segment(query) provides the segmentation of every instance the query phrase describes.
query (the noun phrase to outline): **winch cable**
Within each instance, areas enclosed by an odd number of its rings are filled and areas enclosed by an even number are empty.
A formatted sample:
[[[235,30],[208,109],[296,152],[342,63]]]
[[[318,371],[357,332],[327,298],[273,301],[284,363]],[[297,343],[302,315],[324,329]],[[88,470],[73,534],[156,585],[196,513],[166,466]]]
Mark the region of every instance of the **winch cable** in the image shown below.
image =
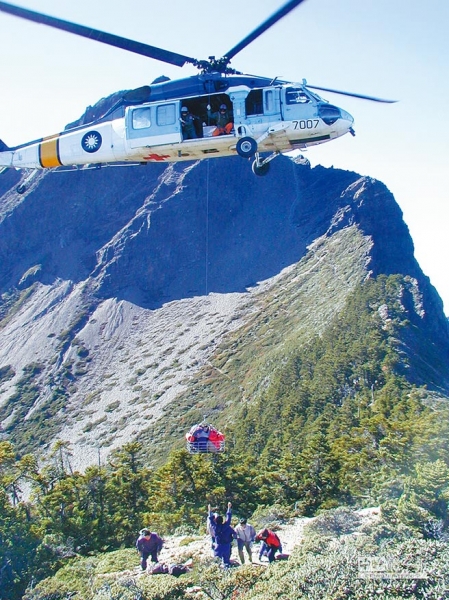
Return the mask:
[[[210,171],[210,160],[206,158],[206,228],[205,235],[206,239],[205,260],[205,291],[207,296],[209,289],[208,286],[208,277],[209,269],[208,271],[209,255],[209,193]]]

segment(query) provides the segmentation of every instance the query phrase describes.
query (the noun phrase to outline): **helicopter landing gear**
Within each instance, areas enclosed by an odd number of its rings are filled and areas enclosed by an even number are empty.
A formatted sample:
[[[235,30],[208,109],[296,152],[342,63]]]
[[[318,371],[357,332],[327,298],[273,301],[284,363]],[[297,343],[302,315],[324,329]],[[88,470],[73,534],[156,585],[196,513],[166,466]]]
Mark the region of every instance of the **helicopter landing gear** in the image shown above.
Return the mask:
[[[270,168],[270,164],[268,163],[263,163],[259,165],[256,159],[252,164],[252,170],[255,175],[260,176],[264,176],[268,174]]]
[[[252,170],[255,175],[260,176],[265,176],[269,171],[270,167],[270,163],[273,159],[277,157],[279,153],[275,152],[265,158],[261,158],[259,153],[257,151],[255,154],[255,159],[252,165]]]
[[[246,136],[238,140],[236,146],[236,150],[238,154],[244,158],[250,158],[257,153],[257,143],[252,137]]]
[[[36,169],[32,169],[30,174],[29,174],[20,182],[16,188],[16,192],[20,195],[24,194],[28,189],[28,185],[35,176],[37,174],[37,170]]]

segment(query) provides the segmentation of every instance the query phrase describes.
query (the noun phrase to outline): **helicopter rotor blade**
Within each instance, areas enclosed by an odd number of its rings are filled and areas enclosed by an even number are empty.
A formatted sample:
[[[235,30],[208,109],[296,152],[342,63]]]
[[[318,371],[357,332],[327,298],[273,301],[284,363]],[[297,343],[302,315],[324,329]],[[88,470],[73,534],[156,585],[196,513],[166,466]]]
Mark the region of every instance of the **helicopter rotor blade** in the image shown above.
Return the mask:
[[[305,87],[318,90],[356,98],[371,101],[383,103],[395,103],[398,101],[394,100],[384,99],[370,96],[356,93],[341,91],[329,88],[322,87],[310,85],[307,83]]]
[[[262,23],[262,24],[224,55],[228,62],[238,53],[278,21],[285,16],[305,0],[290,0],[274,14]]]
[[[4,2],[0,2],[0,11],[18,17],[68,32],[138,54],[181,67],[187,63],[197,64],[196,59],[169,51],[98,30],[53,17],[26,9]]]

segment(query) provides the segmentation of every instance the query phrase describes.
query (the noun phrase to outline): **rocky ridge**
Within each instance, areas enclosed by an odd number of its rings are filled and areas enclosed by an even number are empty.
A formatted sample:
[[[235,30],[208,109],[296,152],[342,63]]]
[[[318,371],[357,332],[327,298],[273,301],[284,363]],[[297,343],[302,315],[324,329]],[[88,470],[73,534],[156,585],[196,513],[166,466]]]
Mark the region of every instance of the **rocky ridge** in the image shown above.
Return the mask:
[[[412,378],[440,392],[449,391],[449,330],[440,298],[413,258],[413,244],[394,198],[380,182],[350,172],[299,166],[283,157],[273,162],[273,172],[268,178],[254,178],[244,160],[234,159],[180,165],[38,173],[23,196],[16,194],[17,172],[3,174],[0,185],[0,282],[2,293],[0,332],[0,414],[3,439],[17,439],[22,450],[37,449],[42,452],[57,438],[72,442],[74,467],[82,468],[106,457],[109,452],[169,415],[171,403],[184,401],[194,379],[210,365],[217,371],[214,357],[232,336],[244,340],[261,334],[261,322],[275,334],[280,323],[302,339],[320,332],[344,304],[347,294],[368,277],[401,272],[407,279],[403,303],[414,330],[420,332],[423,363],[412,370]],[[247,386],[245,371],[233,383],[247,394],[259,384]],[[272,343],[272,360],[281,360],[285,339]],[[416,354],[416,334],[405,351]],[[266,374],[254,376],[260,383]],[[223,172],[230,174],[223,183]]]

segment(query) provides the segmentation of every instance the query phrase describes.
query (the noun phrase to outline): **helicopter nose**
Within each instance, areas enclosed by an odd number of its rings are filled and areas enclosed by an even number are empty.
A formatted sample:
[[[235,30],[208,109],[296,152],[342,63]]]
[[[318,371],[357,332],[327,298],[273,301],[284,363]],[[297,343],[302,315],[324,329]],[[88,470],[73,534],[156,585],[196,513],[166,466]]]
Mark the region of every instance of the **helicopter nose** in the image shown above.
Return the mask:
[[[354,119],[347,111],[340,109],[341,111],[341,118],[346,121],[348,121],[348,123],[352,125],[354,123]]]

